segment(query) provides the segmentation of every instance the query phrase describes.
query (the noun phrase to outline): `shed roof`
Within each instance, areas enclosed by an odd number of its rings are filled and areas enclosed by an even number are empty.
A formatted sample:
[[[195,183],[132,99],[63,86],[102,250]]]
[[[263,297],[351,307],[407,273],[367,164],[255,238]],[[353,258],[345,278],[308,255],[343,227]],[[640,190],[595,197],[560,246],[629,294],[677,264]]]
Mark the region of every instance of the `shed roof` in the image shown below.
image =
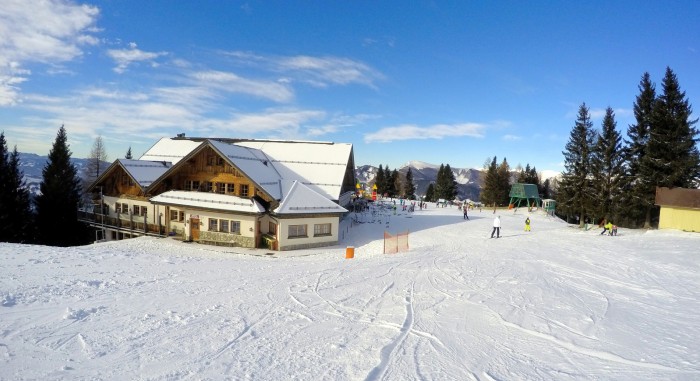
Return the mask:
[[[163,204],[206,209],[210,210],[229,211],[252,213],[260,213],[264,212],[264,208],[254,199],[242,198],[237,196],[203,192],[181,191],[169,191],[153,197],[149,200],[155,204]]]
[[[287,181],[284,185],[285,190],[288,189],[282,202],[273,212],[277,214],[310,214],[333,213],[343,213],[348,211],[334,202],[316,192],[305,185],[297,181],[293,181],[290,185]]]
[[[677,188],[657,187],[656,192],[655,204],[660,206],[689,208],[694,209],[700,209],[700,189]]]

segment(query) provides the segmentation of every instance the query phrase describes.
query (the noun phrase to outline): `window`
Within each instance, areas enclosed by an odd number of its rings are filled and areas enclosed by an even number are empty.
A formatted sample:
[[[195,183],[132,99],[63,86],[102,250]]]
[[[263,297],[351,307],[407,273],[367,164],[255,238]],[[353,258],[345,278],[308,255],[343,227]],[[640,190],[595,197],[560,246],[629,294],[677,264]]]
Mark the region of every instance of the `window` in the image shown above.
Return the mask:
[[[288,236],[289,238],[300,237],[307,237],[307,234],[306,229],[307,225],[290,225],[289,228],[288,232]]]
[[[184,221],[184,213],[183,211],[171,210],[170,213],[170,220],[173,221],[177,221],[181,222]]]
[[[216,159],[215,156],[211,155],[210,154],[207,158],[207,165],[211,166],[214,165]]]
[[[239,186],[240,192],[239,192],[241,197],[247,197],[248,195],[248,186],[247,184],[243,184]]]
[[[184,222],[184,211],[179,211],[179,217],[178,221],[180,222]]]
[[[224,183],[216,183],[216,192],[220,194],[225,194],[226,190],[226,184]]]
[[[134,205],[133,208],[133,214],[136,216],[143,216],[147,215],[147,207],[145,206]]]
[[[186,180],[185,183],[185,187],[184,185],[185,190],[193,191],[197,191],[199,190],[200,182],[198,181],[190,180]]]
[[[229,221],[227,220],[221,220],[220,222],[219,231],[228,233],[229,231]]]
[[[227,183],[226,186],[226,193],[233,194],[235,190],[235,187],[233,183]]]
[[[203,185],[203,191],[206,192],[212,192],[213,188],[213,183],[211,182],[204,182]]]
[[[115,206],[115,212],[118,214],[128,214],[129,212],[128,208],[128,204],[124,203],[116,203]]]
[[[218,221],[219,220],[210,218],[209,221],[209,231],[217,231],[218,229]]]
[[[236,234],[240,234],[241,232],[241,225],[240,221],[230,221],[231,223],[230,230],[231,228],[230,232]]]
[[[327,223],[323,224],[315,224],[314,227],[314,236],[330,236],[331,234],[331,225],[330,223]]]
[[[224,164],[224,159],[221,157],[217,156],[217,158],[216,162],[218,166],[223,166]]]
[[[276,235],[277,231],[277,224],[273,222],[269,222],[268,233],[272,235]]]

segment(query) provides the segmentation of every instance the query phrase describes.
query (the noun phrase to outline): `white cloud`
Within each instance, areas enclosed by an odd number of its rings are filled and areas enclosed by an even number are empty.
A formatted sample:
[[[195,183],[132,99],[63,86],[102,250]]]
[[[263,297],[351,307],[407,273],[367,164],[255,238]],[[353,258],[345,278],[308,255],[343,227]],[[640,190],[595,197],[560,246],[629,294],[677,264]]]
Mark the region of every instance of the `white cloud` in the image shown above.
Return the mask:
[[[107,51],[108,56],[112,58],[118,64],[113,70],[118,73],[121,74],[127,70],[128,66],[136,62],[146,61],[154,67],[158,65],[155,59],[168,54],[164,52],[148,52],[138,49],[135,43],[131,42],[128,49],[111,49]]]
[[[441,124],[425,127],[421,127],[414,125],[403,125],[383,128],[373,133],[365,134],[364,139],[365,143],[378,142],[389,142],[403,140],[441,139],[448,137],[469,136],[478,138],[483,137],[483,131],[487,126],[477,123],[464,123],[462,124]]]
[[[90,34],[97,31],[94,24],[99,14],[97,7],[86,5],[78,5],[68,2],[56,0],[35,1],[15,0],[4,0],[0,8],[0,107],[18,103],[20,91],[19,84],[26,80],[31,73],[22,69],[23,65],[33,62],[46,63],[66,62],[82,55],[82,48],[87,45],[96,45],[99,40]]]
[[[503,140],[514,141],[521,140],[522,138],[522,137],[514,135],[508,134],[503,136]]]
[[[240,77],[233,73],[212,70],[192,73],[191,77],[196,80],[198,86],[207,87],[227,92],[242,93],[271,100],[277,102],[290,102],[294,97],[294,93],[289,87],[282,83],[271,81],[253,80]]]
[[[360,84],[373,88],[377,87],[374,83],[385,78],[381,73],[368,65],[362,62],[346,58],[329,56],[317,57],[304,55],[294,56],[263,56],[247,52],[236,51],[225,53],[230,57],[234,58],[243,64],[259,67],[263,65],[269,70],[284,74],[289,77],[284,80],[293,80],[309,84],[316,87],[327,87],[331,85],[339,85]]]
[[[324,111],[310,110],[277,110],[271,109],[260,113],[236,114],[231,118],[227,120],[210,121],[210,125],[216,129],[256,135],[261,134],[284,136],[297,135],[302,135],[301,131],[305,123],[312,121],[322,120],[326,115]]]

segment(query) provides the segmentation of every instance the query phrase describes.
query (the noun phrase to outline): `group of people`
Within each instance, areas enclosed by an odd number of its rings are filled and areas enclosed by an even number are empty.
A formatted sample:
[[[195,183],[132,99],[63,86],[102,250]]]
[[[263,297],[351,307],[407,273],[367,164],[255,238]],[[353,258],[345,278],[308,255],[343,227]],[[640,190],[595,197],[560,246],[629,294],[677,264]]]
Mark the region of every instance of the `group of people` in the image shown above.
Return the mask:
[[[611,221],[606,221],[608,222],[603,224],[603,231],[599,235],[603,235],[607,232],[609,236],[617,236],[617,230],[618,230],[617,226],[612,223]]]
[[[498,217],[494,218],[493,225],[493,229],[491,234],[491,238],[493,238],[495,233],[496,237],[496,238],[500,238],[500,233],[501,223],[500,216],[496,216]],[[525,224],[525,232],[531,232],[531,222],[529,217],[526,217]]]

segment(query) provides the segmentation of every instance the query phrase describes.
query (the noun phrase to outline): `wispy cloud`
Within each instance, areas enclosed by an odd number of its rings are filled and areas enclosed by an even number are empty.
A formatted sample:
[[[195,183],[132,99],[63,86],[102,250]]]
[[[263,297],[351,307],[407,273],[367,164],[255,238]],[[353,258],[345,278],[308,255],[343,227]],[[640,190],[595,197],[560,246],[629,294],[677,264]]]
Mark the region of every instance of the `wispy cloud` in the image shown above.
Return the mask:
[[[515,141],[520,140],[523,138],[515,135],[507,134],[502,137],[503,140],[511,141]]]
[[[292,109],[284,110],[269,109],[262,112],[256,113],[246,113],[234,114],[231,118],[227,119],[209,120],[208,125],[223,133],[227,132],[246,133],[247,135],[268,136],[300,136],[306,132],[302,131],[305,124],[311,122],[317,122],[324,119],[326,115],[325,111]]]
[[[264,65],[268,70],[286,75],[284,80],[301,82],[317,87],[327,87],[331,85],[341,85],[358,84],[376,88],[376,82],[384,79],[383,74],[363,62],[342,57],[326,56],[318,57],[305,55],[291,56],[264,56],[247,52],[235,51],[225,53],[230,57],[234,58],[240,63],[250,65]]]
[[[387,142],[407,140],[442,139],[448,137],[453,137],[466,136],[480,138],[484,136],[483,131],[487,126],[477,123],[464,123],[462,124],[441,124],[424,127],[410,124],[383,128],[373,133],[365,134],[364,139],[365,143],[378,142]]]
[[[190,77],[195,80],[198,86],[206,86],[226,92],[243,93],[271,100],[277,102],[289,102],[294,98],[294,94],[291,88],[283,83],[266,80],[254,80],[240,77],[234,73],[228,72],[210,70],[190,73]]]
[[[148,52],[138,49],[136,43],[131,42],[128,49],[109,49],[106,54],[118,64],[113,70],[120,74],[124,73],[130,65],[140,62],[148,62],[151,66],[155,67],[159,66],[156,60],[159,57],[167,55],[167,52]]]
[[[0,106],[14,105],[19,101],[20,85],[31,73],[23,67],[31,62],[52,63],[70,61],[82,55],[82,47],[97,44],[98,40],[94,35],[98,30],[93,26],[100,12],[96,7],[55,0],[40,1],[4,0],[0,9],[0,71]]]

